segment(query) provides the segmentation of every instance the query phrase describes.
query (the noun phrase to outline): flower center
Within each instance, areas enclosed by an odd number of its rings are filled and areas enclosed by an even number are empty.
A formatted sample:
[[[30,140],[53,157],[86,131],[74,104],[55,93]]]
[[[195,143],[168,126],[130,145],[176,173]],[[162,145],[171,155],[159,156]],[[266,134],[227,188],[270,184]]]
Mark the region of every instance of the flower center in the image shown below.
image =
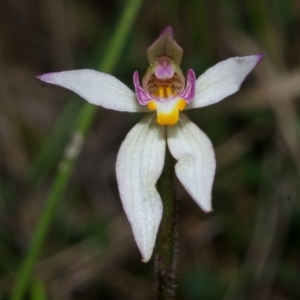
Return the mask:
[[[137,98],[141,105],[147,105],[149,109],[157,112],[157,123],[161,125],[175,125],[179,119],[179,112],[183,110],[187,104],[191,102],[194,96],[196,79],[193,70],[188,70],[186,80],[179,66],[169,58],[165,56],[162,56],[152,61],[143,78],[142,83],[142,87],[140,85],[137,72],[134,73],[134,81]]]
[[[184,90],[185,79],[179,68],[173,64],[169,58],[165,57],[161,57],[154,63],[155,67],[151,73],[147,81],[144,81],[146,91],[154,98],[147,105],[149,109],[153,111],[157,110],[157,123],[161,125],[174,125],[178,122],[179,118],[179,111],[182,111],[186,105],[186,101],[180,97],[176,97]]]
[[[169,99],[174,97],[181,92],[184,88],[184,82],[180,79],[178,74],[174,73],[173,77],[168,79],[161,79],[157,78],[155,74],[152,74],[149,80],[146,84],[146,89],[150,95],[151,95],[163,101],[164,100]]]
[[[166,86],[158,86],[156,92],[155,91],[155,96],[161,98],[168,98],[168,99],[172,98],[177,95],[177,92],[172,90],[172,87],[168,85]]]

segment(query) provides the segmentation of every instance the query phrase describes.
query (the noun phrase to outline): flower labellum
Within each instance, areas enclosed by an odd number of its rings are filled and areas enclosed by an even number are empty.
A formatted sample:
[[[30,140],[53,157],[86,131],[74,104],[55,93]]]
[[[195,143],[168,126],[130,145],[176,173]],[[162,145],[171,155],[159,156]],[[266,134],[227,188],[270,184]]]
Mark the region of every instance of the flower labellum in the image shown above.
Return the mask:
[[[183,52],[182,48],[175,41],[172,28],[167,26],[162,32],[157,39],[148,49],[147,54],[149,62],[149,66],[140,83],[138,72],[134,72],[133,78],[135,93],[113,76],[92,70],[86,69],[45,74],[37,77],[42,81],[68,88],[92,104],[99,105],[105,108],[129,112],[149,112],[129,133],[122,144],[117,157],[116,170],[118,186],[123,207],[131,225],[134,236],[145,263],[151,258],[163,210],[161,199],[155,186],[163,168],[166,145],[177,162],[175,166],[176,175],[189,194],[204,212],[211,212],[211,193],[215,170],[215,157],[213,147],[209,139],[182,111],[186,109],[198,108],[213,104],[238,91],[242,83],[251,70],[263,59],[264,54],[230,58],[220,62],[208,70],[197,79],[192,69],[187,70],[186,78],[180,68]]]

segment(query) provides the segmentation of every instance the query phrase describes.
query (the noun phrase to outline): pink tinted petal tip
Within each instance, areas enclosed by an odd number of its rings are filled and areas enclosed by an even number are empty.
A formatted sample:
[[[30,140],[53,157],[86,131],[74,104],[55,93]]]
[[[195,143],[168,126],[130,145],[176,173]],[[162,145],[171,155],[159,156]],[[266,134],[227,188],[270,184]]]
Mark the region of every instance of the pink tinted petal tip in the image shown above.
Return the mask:
[[[260,63],[267,53],[261,53],[263,54],[258,54],[257,57],[257,65]]]
[[[45,82],[52,83],[54,78],[53,73],[45,73],[47,74],[43,74],[35,77],[38,79]]]
[[[163,29],[159,36],[160,37],[166,34],[167,34],[171,36],[173,39],[174,35],[173,30],[171,26],[167,26],[167,27]]]

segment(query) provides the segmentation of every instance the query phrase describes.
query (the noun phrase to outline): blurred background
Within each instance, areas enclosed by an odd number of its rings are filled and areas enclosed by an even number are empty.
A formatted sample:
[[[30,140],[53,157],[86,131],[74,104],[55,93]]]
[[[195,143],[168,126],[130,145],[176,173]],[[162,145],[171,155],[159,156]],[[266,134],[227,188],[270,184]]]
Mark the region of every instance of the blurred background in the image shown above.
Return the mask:
[[[213,189],[213,213],[205,214],[196,205],[177,181],[176,188],[179,204],[177,270],[177,300],[199,300],[231,299],[272,300],[300,299],[300,202],[299,195],[300,149],[299,135],[300,61],[300,2],[296,0],[229,0],[223,1],[191,0],[144,1],[113,74],[133,89],[132,74],[137,69],[141,75],[147,68],[146,50],[163,28],[169,25],[173,27],[176,39],[184,50],[182,69],[193,68],[198,76],[211,66],[232,56],[242,56],[267,52],[266,57],[247,78],[238,93],[215,105],[186,113],[212,140],[217,156],[217,171]],[[10,295],[16,273],[20,268],[48,195],[64,149],[69,139],[72,128],[84,101],[68,90],[39,82],[34,76],[48,72],[84,68],[97,68],[102,55],[126,2],[121,0],[0,0],[0,299],[6,299]],[[115,173],[115,159],[121,143],[130,129],[141,119],[142,115],[108,111],[99,107],[96,117],[85,141],[70,182],[58,206],[55,218],[34,271],[34,277],[28,289],[28,299],[92,299],[155,299],[155,280],[153,262],[143,264],[118,195]]]

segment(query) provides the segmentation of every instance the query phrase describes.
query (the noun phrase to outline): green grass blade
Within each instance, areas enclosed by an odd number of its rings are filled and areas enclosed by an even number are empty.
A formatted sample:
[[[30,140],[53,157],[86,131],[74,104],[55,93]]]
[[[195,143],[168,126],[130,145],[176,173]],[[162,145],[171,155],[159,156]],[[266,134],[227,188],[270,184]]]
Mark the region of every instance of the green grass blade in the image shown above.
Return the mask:
[[[18,273],[10,300],[19,300],[23,298],[27,289],[28,284],[31,278],[31,274],[42,247],[44,241],[56,211],[56,209],[69,181],[71,175],[85,136],[94,118],[96,107],[89,104],[85,104],[79,115],[71,140],[65,151],[64,155],[59,165],[50,193],[33,237],[31,245]],[[124,45],[137,14],[142,3],[142,0],[128,0],[127,4],[120,19],[104,54],[103,59],[99,67],[103,72],[111,72],[116,65],[117,61],[120,57]]]

